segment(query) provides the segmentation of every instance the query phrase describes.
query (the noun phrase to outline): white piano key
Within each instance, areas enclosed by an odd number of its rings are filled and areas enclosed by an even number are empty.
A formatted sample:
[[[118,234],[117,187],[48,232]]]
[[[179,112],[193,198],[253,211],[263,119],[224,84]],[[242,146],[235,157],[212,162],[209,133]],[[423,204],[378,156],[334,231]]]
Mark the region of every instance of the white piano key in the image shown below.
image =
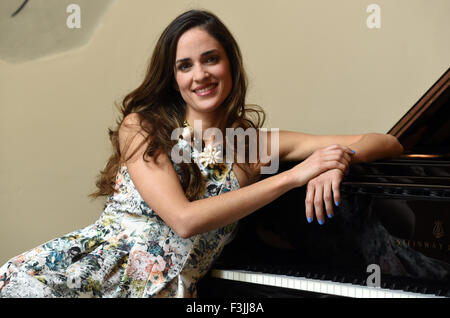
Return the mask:
[[[285,277],[281,277],[281,287],[287,288],[288,286],[288,279]]]
[[[370,298],[370,290],[367,289],[369,288],[364,288],[363,292],[363,296],[361,297],[366,298]]]
[[[379,289],[375,287],[370,287],[370,298],[379,298]]]
[[[320,292],[324,294],[327,294],[328,290],[328,284],[326,282],[322,282],[320,288]]]
[[[358,298],[362,298],[363,294],[363,289],[358,287],[355,287],[355,297]]]
[[[281,277],[277,275],[278,276],[273,277],[275,278],[275,286],[281,286]]]
[[[306,279],[302,279],[301,282],[301,288],[302,290],[306,290],[307,292],[308,288],[308,281]]]
[[[381,289],[379,289],[378,291],[377,289],[377,294],[376,298],[386,298],[386,291]]]
[[[274,276],[272,275],[270,275],[269,280],[269,285],[274,286],[276,286],[276,281]]]
[[[342,295],[341,285],[340,284],[336,284],[333,289],[334,289],[334,295],[338,295],[338,296]]]
[[[329,294],[333,295],[335,292],[335,285],[331,282],[330,281],[327,285],[327,294]]]
[[[305,290],[312,291],[313,291],[313,281],[309,280],[305,280],[306,287]]]
[[[356,289],[353,284],[349,284],[349,297],[355,298],[356,293]]]
[[[348,297],[348,286],[346,284],[342,284],[341,287],[341,295],[347,297]]]
[[[300,278],[296,278],[294,281],[294,283],[293,288],[296,289],[301,290],[301,280]]]
[[[288,282],[288,288],[292,288],[290,289],[296,288],[294,287],[295,285],[295,281],[297,281],[293,279],[289,279]]]
[[[314,287],[314,291],[318,293],[322,292],[321,291],[321,283],[317,281],[314,281],[313,283]]]

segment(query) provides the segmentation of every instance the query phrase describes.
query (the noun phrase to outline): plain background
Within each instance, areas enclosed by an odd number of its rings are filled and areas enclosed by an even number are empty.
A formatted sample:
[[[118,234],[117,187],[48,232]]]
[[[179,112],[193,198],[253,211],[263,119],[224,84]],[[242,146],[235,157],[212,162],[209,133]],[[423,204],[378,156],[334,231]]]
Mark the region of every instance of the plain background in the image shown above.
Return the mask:
[[[7,46],[1,37],[0,42],[29,60],[18,62],[0,58],[0,112],[1,146],[0,173],[0,263],[40,244],[91,224],[101,215],[105,199],[92,201],[86,196],[94,190],[95,177],[104,166],[111,152],[107,129],[114,126],[118,115],[114,104],[141,83],[154,46],[161,32],[176,16],[189,9],[206,9],[216,14],[227,26],[240,44],[250,82],[247,102],[261,105],[269,116],[265,127],[319,134],[346,134],[388,131],[402,116],[448,68],[450,58],[449,21],[450,5],[449,0],[226,0],[183,1],[165,0],[111,0],[103,14],[95,20],[89,13],[89,1],[81,1],[82,29],[73,30],[57,41],[60,48],[68,49],[34,58],[39,42],[23,41],[20,47]],[[19,31],[46,22],[28,18],[41,1],[31,1],[17,17]],[[381,7],[381,29],[367,28],[367,6],[374,3]],[[60,16],[63,24],[68,13],[61,10],[49,13]],[[84,36],[83,44],[70,48],[69,44]]]

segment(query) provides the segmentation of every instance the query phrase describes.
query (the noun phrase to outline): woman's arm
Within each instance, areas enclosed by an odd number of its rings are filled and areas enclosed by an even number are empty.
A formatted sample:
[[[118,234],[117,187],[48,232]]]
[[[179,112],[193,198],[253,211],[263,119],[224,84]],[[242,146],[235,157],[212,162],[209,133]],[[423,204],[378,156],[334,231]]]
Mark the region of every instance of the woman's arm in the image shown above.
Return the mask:
[[[355,135],[315,135],[289,131],[279,131],[279,151],[280,161],[299,161],[304,159],[318,149],[326,147],[334,144],[338,144],[350,147],[351,149],[355,150],[356,154],[353,158],[353,162],[366,162],[376,160],[382,158],[397,156],[403,152],[403,148],[394,136],[386,134],[375,133],[371,133]],[[272,138],[267,138],[269,144]]]
[[[127,162],[128,171],[136,188],[146,203],[176,232],[182,237],[186,238],[196,234],[216,229],[234,222],[246,216],[274,200],[287,191],[295,187],[304,185],[309,179],[329,169],[347,169],[352,151],[346,147],[338,146],[330,147],[318,150],[306,160],[292,169],[265,179],[243,188],[216,196],[191,202],[187,200],[171,161],[169,157],[163,153],[156,160],[152,157],[147,157],[148,162],[142,159],[148,142],[148,137],[140,130],[135,116],[127,117],[119,130],[119,143],[122,151],[124,145],[129,145],[128,151],[135,154]]]
[[[395,157],[403,153],[404,150],[402,145],[398,142],[397,138],[391,135],[387,134],[372,133],[368,133],[361,136],[358,141],[355,142],[348,145],[351,148],[356,152],[352,162],[356,163],[359,162],[368,162],[384,158]]]

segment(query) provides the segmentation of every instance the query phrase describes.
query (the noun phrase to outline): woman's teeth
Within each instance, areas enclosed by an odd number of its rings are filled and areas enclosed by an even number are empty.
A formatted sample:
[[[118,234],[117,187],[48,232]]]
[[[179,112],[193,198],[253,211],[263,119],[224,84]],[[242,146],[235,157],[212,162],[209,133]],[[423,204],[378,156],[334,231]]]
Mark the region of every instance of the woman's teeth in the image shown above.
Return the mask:
[[[217,85],[215,84],[213,84],[205,88],[197,90],[195,90],[195,92],[200,93],[204,93],[212,89]]]

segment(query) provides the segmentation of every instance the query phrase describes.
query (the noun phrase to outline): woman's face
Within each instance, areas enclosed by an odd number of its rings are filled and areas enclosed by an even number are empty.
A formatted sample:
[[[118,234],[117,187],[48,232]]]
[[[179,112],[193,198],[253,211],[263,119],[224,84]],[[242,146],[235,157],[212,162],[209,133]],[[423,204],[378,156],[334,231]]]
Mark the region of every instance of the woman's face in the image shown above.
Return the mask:
[[[210,113],[216,111],[231,91],[232,85],[232,81],[229,62],[226,52],[220,43],[206,31],[197,27],[189,30],[182,34],[178,41],[176,53],[175,78],[180,92],[184,100],[189,111],[199,113]]]

